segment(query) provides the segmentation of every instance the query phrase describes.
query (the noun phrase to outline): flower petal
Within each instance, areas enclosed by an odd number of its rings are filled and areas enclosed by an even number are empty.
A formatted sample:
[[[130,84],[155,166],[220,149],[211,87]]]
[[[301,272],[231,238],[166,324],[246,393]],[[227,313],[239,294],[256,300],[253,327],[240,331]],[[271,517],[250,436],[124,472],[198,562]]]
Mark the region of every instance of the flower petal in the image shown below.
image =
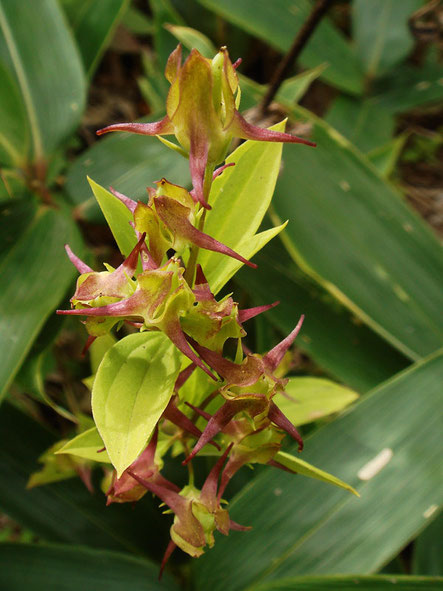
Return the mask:
[[[94,270],[90,267],[74,254],[70,247],[66,243],[65,248],[66,252],[69,258],[72,263],[81,274],[91,272]]]
[[[304,320],[305,316],[302,314],[296,326],[290,334],[263,357],[263,360],[266,366],[272,371],[276,369],[282,360],[285,354],[294,341],[298,334],[300,330]]]
[[[299,143],[315,147],[315,143],[300,137],[286,133],[262,128],[248,123],[237,110],[234,115],[233,121],[229,129],[233,134],[234,136],[246,139],[261,141],[291,143]]]
[[[108,126],[96,131],[97,135],[102,135],[109,132],[120,131],[139,134],[152,136],[157,135],[166,135],[174,133],[174,128],[167,115],[161,121],[149,123],[121,123]]]
[[[302,437],[298,431],[294,426],[289,420],[275,404],[271,400],[268,414],[268,418],[276,425],[287,433],[294,439],[298,442],[298,451],[301,452],[304,446]]]

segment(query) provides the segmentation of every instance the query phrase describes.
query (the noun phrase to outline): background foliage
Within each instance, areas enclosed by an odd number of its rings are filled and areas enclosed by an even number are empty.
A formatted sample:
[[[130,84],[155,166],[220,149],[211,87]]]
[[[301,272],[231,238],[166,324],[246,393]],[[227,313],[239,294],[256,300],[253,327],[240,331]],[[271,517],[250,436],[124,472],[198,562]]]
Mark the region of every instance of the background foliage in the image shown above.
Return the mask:
[[[75,322],[54,317],[55,308],[64,306],[76,276],[62,248],[67,241],[80,256],[86,243],[99,261],[116,255],[115,247],[85,176],[137,198],[164,174],[176,183],[189,184],[187,163],[153,140],[127,135],[95,140],[95,129],[116,121],[160,118],[168,88],[162,73],[167,57],[178,41],[211,57],[218,45],[228,45],[232,58],[242,55],[242,109],[249,110],[261,99],[273,72],[310,12],[309,0],[188,0],[136,0],[41,0],[34,2],[0,0],[0,265],[1,431],[2,479],[0,484],[2,588],[9,589],[90,589],[219,589],[239,590],[385,588],[400,582],[402,590],[441,586],[442,486],[439,472],[442,450],[437,409],[443,375],[441,295],[442,260],[439,238],[443,227],[441,158],[442,98],[441,38],[438,2],[415,0],[359,0],[335,2],[294,65],[261,125],[269,125],[289,116],[290,131],[307,133],[318,145],[317,150],[285,150],[272,208],[262,231],[289,219],[287,229],[254,258],[260,270],[241,269],[234,286],[242,304],[258,305],[279,299],[282,304],[256,320],[249,336],[252,349],[266,351],[291,329],[302,312],[307,316],[291,365],[295,388],[306,395],[306,459],[354,486],[362,494],[359,500],[323,483],[259,469],[238,477],[229,490],[234,518],[254,527],[248,534],[233,533],[191,566],[178,556],[160,588],[155,564],[167,543],[169,525],[151,497],[132,508],[113,505],[106,509],[95,472],[93,495],[76,478],[56,480],[57,466],[52,466],[46,486],[26,489],[29,476],[38,470],[38,458],[56,441],[88,426],[89,392],[82,383],[96,370],[104,351],[93,350],[90,361],[81,357],[83,333]],[[324,378],[321,407],[340,411],[345,390],[331,387],[331,379],[355,390],[361,396],[343,415],[326,420],[308,408],[311,376]],[[254,235],[257,229],[250,218],[244,225],[228,220],[232,248]],[[178,479],[185,477],[178,462],[170,468]],[[214,215],[211,235],[222,231]],[[260,204],[259,186],[253,191]]]

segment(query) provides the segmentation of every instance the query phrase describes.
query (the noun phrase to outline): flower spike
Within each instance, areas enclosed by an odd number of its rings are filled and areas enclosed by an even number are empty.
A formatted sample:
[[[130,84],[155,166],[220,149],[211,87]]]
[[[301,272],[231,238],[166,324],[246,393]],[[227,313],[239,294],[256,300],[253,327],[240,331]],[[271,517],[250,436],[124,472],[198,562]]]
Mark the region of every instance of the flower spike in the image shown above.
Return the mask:
[[[278,366],[282,360],[285,354],[294,341],[298,334],[300,330],[304,320],[304,315],[301,316],[296,326],[290,334],[270,351],[264,356],[263,361],[271,371],[274,371]]]
[[[248,309],[243,310],[239,310],[238,315],[239,321],[242,323],[247,321],[277,306],[281,302],[277,301],[271,304],[259,306]]]
[[[275,131],[258,127],[248,123],[240,113],[236,110],[234,121],[231,127],[234,136],[249,140],[273,142],[292,143],[304,144],[312,147],[316,147],[316,143],[313,142],[288,133],[280,132]]]
[[[133,123],[113,124],[101,129],[96,132],[99,136],[112,131],[120,131],[152,136],[159,135],[166,135],[174,133],[174,129],[167,115],[164,119],[158,122],[150,123]]]
[[[257,265],[249,261],[233,250],[210,236],[200,231],[192,225],[187,216],[187,208],[171,198],[165,196],[161,196],[154,199],[156,210],[160,218],[164,223],[174,234],[183,238],[201,248],[224,254],[236,259],[252,268],[257,268]]]
[[[193,188],[193,196],[204,208],[209,209],[207,190],[204,181],[206,171],[213,169],[225,159],[228,147],[233,137],[263,141],[306,144],[304,145],[315,146],[313,142],[290,134],[263,129],[250,124],[237,111],[236,98],[239,98],[237,68],[240,62],[231,63],[227,49],[223,46],[213,60],[206,59],[194,48],[185,62],[181,65],[181,46],[179,45],[169,58],[164,75],[171,84],[166,105],[167,114],[165,118],[155,123],[131,123],[110,125],[98,131],[98,135],[114,131],[123,131],[146,135],[167,135],[174,134],[185,152],[189,154],[189,161]]]
[[[286,432],[294,439],[298,442],[298,451],[301,452],[304,445],[303,440],[299,432],[289,420],[275,404],[275,403],[271,401],[268,416],[269,419],[280,428]]]
[[[74,254],[70,247],[66,243],[65,248],[66,252],[69,258],[72,263],[81,274],[86,273],[93,272],[93,269],[91,268],[78,257]]]

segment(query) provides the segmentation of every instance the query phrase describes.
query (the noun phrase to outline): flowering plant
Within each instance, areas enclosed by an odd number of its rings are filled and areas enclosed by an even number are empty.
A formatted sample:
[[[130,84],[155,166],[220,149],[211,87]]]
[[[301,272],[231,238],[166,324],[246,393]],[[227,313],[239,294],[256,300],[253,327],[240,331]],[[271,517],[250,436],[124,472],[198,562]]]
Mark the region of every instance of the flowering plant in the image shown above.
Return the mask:
[[[132,123],[112,125],[97,132],[123,131],[154,136],[175,135],[180,145],[160,138],[169,147],[188,157],[193,187],[191,191],[163,178],[148,190],[148,202],[136,201],[112,189],[110,193],[92,183],[125,260],[116,270],[107,264],[105,271],[96,272],[66,247],[68,256],[80,273],[70,310],[58,310],[59,314],[81,316],[89,335],[86,347],[125,325],[135,330],[112,344],[104,356],[92,383],[92,407],[95,426],[67,443],[56,453],[76,455],[84,460],[110,463],[106,491],[108,504],[139,501],[149,490],[175,514],[162,568],[176,545],[195,558],[214,544],[214,530],[227,535],[231,529],[248,529],[231,520],[222,496],[231,478],[245,465],[259,463],[329,481],[349,489],[344,483],[281,450],[285,434],[297,441],[299,452],[304,448],[301,435],[273,400],[286,389],[282,361],[302,327],[303,316],[291,333],[265,355],[254,354],[242,346],[247,321],[279,303],[241,310],[231,294],[217,299],[216,294],[243,263],[255,267],[248,259],[285,226],[255,235],[268,205],[279,166],[282,142],[315,145],[309,141],[276,129],[262,129],[249,124],[238,112],[240,93],[236,68],[224,47],[211,61],[194,49],[183,64],[180,45],[170,56],[165,74],[171,85],[166,104],[167,115],[158,123]],[[251,154],[264,144],[248,142],[226,157],[233,137],[275,144],[266,178],[260,179],[264,197],[257,213],[236,204],[238,193],[247,191],[252,179]],[[235,244],[205,232],[205,225],[220,229],[227,218],[226,199],[232,202],[237,217],[250,220],[247,234]],[[168,453],[184,455],[183,464],[189,466],[189,483],[182,489],[161,474]],[[201,453],[217,458],[201,489],[195,487],[191,460]],[[232,360],[226,352],[232,342],[237,346]]]

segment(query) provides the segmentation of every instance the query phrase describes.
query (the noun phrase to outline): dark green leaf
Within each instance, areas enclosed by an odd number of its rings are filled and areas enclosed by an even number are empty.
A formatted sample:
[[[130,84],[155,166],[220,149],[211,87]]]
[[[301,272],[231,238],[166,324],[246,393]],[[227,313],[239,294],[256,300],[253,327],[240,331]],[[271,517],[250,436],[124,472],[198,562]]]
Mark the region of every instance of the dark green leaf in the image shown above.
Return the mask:
[[[440,402],[443,373],[443,353],[440,352],[386,382],[366,396],[350,411],[317,431],[305,441],[304,459],[344,480],[356,488],[361,495],[360,499],[334,487],[274,470],[264,472],[232,500],[230,514],[235,521],[254,527],[250,533],[230,534],[229,538],[218,539],[214,549],[194,564],[198,589],[241,591],[256,584],[291,576],[331,574],[374,573],[419,532],[430,518],[434,507],[443,501],[443,487],[438,473],[443,451],[439,427],[440,419],[436,410]]]
[[[85,82],[81,61],[69,30],[56,0],[44,0],[22,3],[19,11],[15,0],[0,0],[0,60],[17,83],[26,115],[32,150],[32,160],[41,163],[64,140],[77,124],[83,111],[85,100]]]
[[[391,176],[395,169],[395,167],[402,151],[408,135],[407,133],[398,136],[389,142],[369,152],[366,156],[377,169],[383,177],[388,178]]]
[[[273,47],[283,52],[288,51],[296,34],[308,17],[312,5],[306,0],[299,0],[295,3],[291,0],[281,0],[277,2],[270,2],[266,0],[225,0],[221,2],[214,0],[199,0],[199,2],[245,30],[253,35],[258,37]],[[325,63],[328,65],[321,77],[335,86],[352,94],[359,94],[362,90],[363,77],[357,59],[350,46],[345,39],[333,26],[329,21],[325,19],[320,24],[302,53],[300,61],[303,66],[313,68]]]
[[[160,558],[167,544],[168,524],[155,508],[159,504],[148,497],[134,508],[128,505],[114,504],[106,508],[106,498],[99,490],[92,495],[78,478],[27,490],[26,485],[31,474],[39,468],[38,457],[58,439],[25,414],[5,403],[0,410],[0,463],[2,467],[2,477],[0,481],[0,507],[2,511],[43,539],[48,541],[87,545],[93,547],[151,553]],[[157,539],[148,533],[147,523],[158,534]],[[94,482],[99,489],[99,479]]]
[[[443,261],[441,247],[431,230],[396,191],[378,175],[373,167],[335,130],[300,107],[295,107],[294,113],[309,118],[313,126],[311,136],[319,146],[315,149],[298,146],[286,146],[283,158],[283,171],[277,186],[274,204],[277,214],[274,221],[290,219],[287,229],[282,236],[291,255],[304,270],[318,281],[345,305],[395,347],[413,360],[437,350],[443,342],[443,317],[441,313],[441,278],[443,274]]]
[[[412,560],[412,572],[417,575],[422,575],[443,576],[443,555],[442,551],[443,529],[443,513],[440,513],[434,520],[418,537],[415,541]],[[432,508],[433,512],[432,518],[436,515],[439,510],[436,506]]]
[[[45,591],[51,589],[60,591],[120,591],[126,588],[135,591],[178,591],[178,588],[168,576],[159,583],[158,578],[158,567],[148,561],[121,553],[58,545],[2,544],[0,555],[0,587],[6,591]]]
[[[370,0],[354,0],[352,11],[353,37],[357,54],[368,77],[375,78],[387,72],[407,57],[414,45],[414,38],[408,26],[408,20],[412,13],[420,8],[423,4],[422,0]]]
[[[355,319],[347,310],[320,286],[305,276],[296,266],[278,240],[275,240],[253,259],[259,266],[257,270],[250,269],[244,266],[235,278],[253,297],[254,305],[270,303],[274,301],[280,301],[280,305],[263,315],[285,335],[293,329],[302,313],[306,315],[301,332],[296,341],[296,346],[313,358],[317,364],[338,379],[361,392],[367,391],[398,372],[408,364],[408,360],[360,322]]]
[[[94,0],[60,0],[66,13],[78,45],[86,73],[91,77],[102,55],[112,38],[114,32],[128,5],[129,0],[106,0],[98,2]]]
[[[383,108],[374,100],[369,99],[361,100],[341,94],[334,102],[325,119],[330,125],[336,129],[358,148],[363,152],[367,152],[387,143],[392,137],[394,130],[395,123],[393,115],[387,110]]]
[[[375,84],[374,89],[374,95],[372,100],[382,108],[387,109],[394,113],[400,113],[418,107],[443,101],[442,67],[437,60],[430,59],[424,65],[417,67],[407,65],[399,67],[387,77],[382,79]]]
[[[69,213],[63,210],[41,207],[36,213],[31,223],[22,231],[14,236],[14,241],[10,246],[0,265],[0,274],[2,278],[2,288],[0,294],[0,347],[2,351],[2,361],[0,369],[0,393],[4,393],[11,382],[48,316],[53,312],[64,295],[75,275],[75,270],[69,261],[64,250],[64,244],[68,242],[78,251],[82,242],[77,228]],[[16,220],[14,203],[8,208],[3,207],[1,225],[14,224]],[[17,204],[22,207],[21,202]]]
[[[12,167],[24,167],[29,150],[29,128],[27,122],[25,108],[20,93],[17,82],[0,61],[0,77],[1,81],[0,90],[0,164]]]
[[[274,582],[252,587],[249,591],[346,591],[354,589],[358,591],[386,591],[390,589],[394,591],[398,590],[405,591],[415,591],[436,589],[443,584],[443,579],[439,579],[428,577],[423,577],[401,576],[396,575],[390,576],[366,576],[355,575],[351,576],[296,577],[289,579],[279,580]]]
[[[174,50],[177,45],[177,41],[173,35],[165,28],[164,24],[181,25],[185,24],[179,13],[175,9],[171,0],[150,0],[150,7],[153,14],[154,35],[153,33],[155,51],[157,56],[159,68],[163,70],[165,66],[170,53]]]

